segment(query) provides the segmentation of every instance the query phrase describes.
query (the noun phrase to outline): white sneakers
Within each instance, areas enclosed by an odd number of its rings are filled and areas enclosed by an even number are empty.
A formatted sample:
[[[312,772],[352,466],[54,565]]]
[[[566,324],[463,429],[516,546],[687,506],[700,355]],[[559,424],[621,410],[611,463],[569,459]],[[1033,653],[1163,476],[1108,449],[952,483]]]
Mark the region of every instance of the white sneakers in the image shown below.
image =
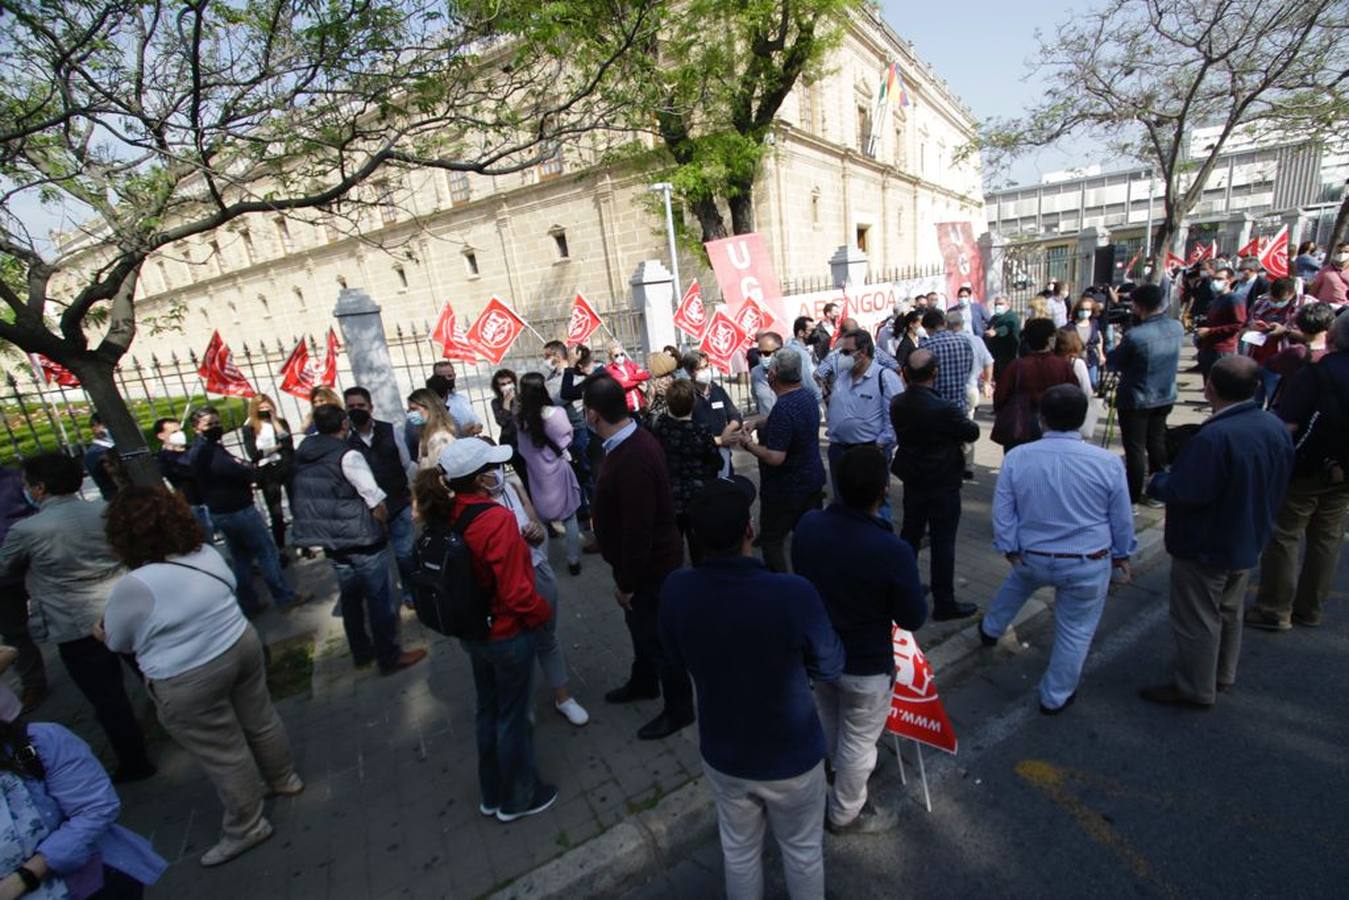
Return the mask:
[[[565,702],[555,703],[555,709],[574,726],[583,726],[588,723],[590,718],[588,712],[573,698],[569,697]]]
[[[304,783],[298,774],[292,771],[285,780],[271,788],[271,792],[272,796],[289,797],[296,796],[303,792],[305,786]]]
[[[201,857],[200,862],[202,866],[209,867],[218,866],[231,860],[268,839],[274,833],[271,824],[264,818],[249,832],[240,839],[224,837]]]

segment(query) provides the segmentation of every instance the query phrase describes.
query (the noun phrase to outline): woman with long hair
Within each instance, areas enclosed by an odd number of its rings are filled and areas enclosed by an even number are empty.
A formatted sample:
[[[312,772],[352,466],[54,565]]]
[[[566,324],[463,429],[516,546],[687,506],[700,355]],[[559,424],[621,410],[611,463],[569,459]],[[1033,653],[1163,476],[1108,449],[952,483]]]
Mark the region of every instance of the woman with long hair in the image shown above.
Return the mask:
[[[1080,357],[1084,362],[1090,378],[1090,383],[1093,389],[1098,382],[1100,370],[1103,363],[1103,338],[1100,315],[1103,307],[1092,294],[1083,294],[1074,306],[1068,326],[1076,331],[1082,346]]]
[[[340,394],[336,390],[325,385],[318,385],[313,388],[310,393],[311,411],[307,416],[302,430],[305,435],[310,435],[316,433],[316,429],[313,424],[313,408],[324,405],[344,407],[344,402]]]
[[[420,429],[417,457],[418,469],[434,468],[438,464],[439,454],[457,438],[457,432],[453,420],[446,409],[444,402],[436,392],[426,387],[412,392],[407,399],[407,417],[409,424]]]
[[[567,449],[572,442],[573,431],[564,409],[552,404],[542,374],[528,373],[521,380],[517,422],[520,435],[519,451],[529,472],[530,495],[540,520],[544,522],[562,522],[565,530],[566,556],[569,572],[573,575],[579,575],[581,549],[579,527],[576,514],[581,504],[581,493],[577,477],[571,466]]]
[[[1085,359],[1085,347],[1078,327],[1071,324],[1058,330],[1055,345],[1055,355],[1070,362],[1079,387],[1088,398],[1088,410],[1080,431],[1084,439],[1089,441],[1093,438],[1099,414],[1099,407],[1090,376],[1088,364]]]
[[[289,559],[285,552],[286,525],[282,503],[283,490],[288,498],[293,471],[294,443],[290,424],[278,414],[276,405],[268,395],[256,395],[249,403],[247,420],[243,429],[243,442],[247,456],[257,466],[258,480],[269,515],[274,542],[281,553],[282,566],[288,565]]]
[[[518,428],[516,421],[518,410],[518,377],[513,370],[504,368],[496,371],[492,377],[491,387],[493,395],[490,403],[491,411],[499,429],[499,443],[510,447],[514,450],[511,465],[528,491],[528,477],[526,467],[518,449]]]
[[[130,571],[112,586],[104,612],[103,638],[111,651],[135,654],[164,729],[201,764],[214,784],[225,811],[221,839],[200,858],[203,866],[221,865],[264,841],[273,833],[263,813],[266,795],[294,796],[305,786],[296,772],[286,731],[268,692],[263,647],[257,633],[243,616],[235,595],[237,585],[231,568],[213,547],[203,542],[202,532],[184,498],[162,487],[133,487],[121,492],[107,510],[107,542]]]

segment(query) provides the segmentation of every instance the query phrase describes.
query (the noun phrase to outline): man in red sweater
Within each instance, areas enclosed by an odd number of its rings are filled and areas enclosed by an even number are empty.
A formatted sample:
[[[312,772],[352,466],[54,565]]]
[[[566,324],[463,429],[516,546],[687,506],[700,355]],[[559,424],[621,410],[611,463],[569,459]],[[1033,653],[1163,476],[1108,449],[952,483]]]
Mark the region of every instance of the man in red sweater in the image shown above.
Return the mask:
[[[1040,396],[1051,387],[1061,384],[1077,385],[1077,380],[1069,362],[1053,353],[1057,331],[1051,319],[1037,318],[1027,322],[1021,334],[1030,352],[1009,364],[996,384],[993,402],[995,416],[1018,395],[1027,395],[1034,413],[1030,418],[1032,425],[1029,432],[1005,438],[998,436],[996,427],[993,439],[1002,444],[1005,452],[1039,437],[1038,406]]]
[[[606,694],[606,702],[622,703],[659,697],[663,689],[665,705],[661,714],[639,730],[638,737],[647,741],[665,737],[694,722],[691,684],[687,672],[664,652],[659,635],[660,591],[667,575],[683,563],[683,546],[674,515],[672,493],[663,449],[659,441],[631,417],[624,395],[624,386],[609,376],[590,379],[583,392],[587,424],[600,436],[606,456],[599,471],[592,508],[595,532],[603,557],[612,567],[618,604],[623,607],[635,654],[628,682]]]
[[[552,613],[547,602],[536,591],[531,556],[513,513],[491,499],[490,491],[504,476],[503,467],[514,453],[509,445],[493,446],[481,440],[466,438],[455,441],[439,456],[439,465],[453,495],[451,523],[458,522],[466,512],[482,506],[463,532],[478,584],[491,594],[492,627],[486,640],[460,640],[470,659],[477,696],[477,738],[481,813],[506,823],[544,811],[556,801],[557,789],[539,779],[533,742],[530,685],[536,652],[535,630],[547,623]]]
[[[1247,300],[1233,292],[1234,272],[1229,268],[1220,268],[1215,273],[1211,284],[1213,295],[1206,312],[1205,324],[1195,330],[1198,351],[1197,360],[1200,371],[1206,379],[1213,364],[1222,358],[1236,355],[1239,337],[1246,329],[1247,317]]]

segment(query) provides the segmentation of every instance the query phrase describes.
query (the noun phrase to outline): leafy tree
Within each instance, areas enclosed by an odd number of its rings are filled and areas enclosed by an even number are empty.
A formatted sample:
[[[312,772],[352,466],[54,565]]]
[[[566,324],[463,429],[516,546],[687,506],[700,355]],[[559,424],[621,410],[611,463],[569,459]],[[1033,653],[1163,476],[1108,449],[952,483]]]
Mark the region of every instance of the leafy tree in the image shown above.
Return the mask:
[[[1045,77],[1044,98],[1018,117],[987,122],[980,139],[986,170],[995,170],[1024,150],[1072,141],[1077,148],[1097,146],[1115,155],[1137,158],[1150,166],[1164,186],[1164,209],[1155,246],[1183,255],[1187,215],[1198,202],[1220,156],[1234,137],[1276,134],[1283,140],[1317,140],[1342,127],[1349,112],[1345,91],[1349,78],[1349,29],[1345,28],[1343,0],[1110,0],[1097,9],[1075,14],[1050,37],[1041,37],[1033,68]],[[1196,127],[1217,127],[1217,138],[1202,147],[1191,145]]]
[[[568,138],[578,139],[615,117],[612,101],[600,91],[632,48],[650,39],[654,21],[650,4],[611,0],[565,0],[544,4],[519,0],[172,0],[0,0],[0,268],[0,298],[10,315],[0,318],[0,338],[53,359],[80,377],[138,481],[158,480],[141,433],[114,383],[113,370],[135,337],[138,276],[147,256],[179,249],[245,215],[310,213],[376,203],[367,183],[384,169],[426,167],[501,175],[535,165]],[[14,208],[38,203],[73,208],[85,224],[53,245],[30,234]]]

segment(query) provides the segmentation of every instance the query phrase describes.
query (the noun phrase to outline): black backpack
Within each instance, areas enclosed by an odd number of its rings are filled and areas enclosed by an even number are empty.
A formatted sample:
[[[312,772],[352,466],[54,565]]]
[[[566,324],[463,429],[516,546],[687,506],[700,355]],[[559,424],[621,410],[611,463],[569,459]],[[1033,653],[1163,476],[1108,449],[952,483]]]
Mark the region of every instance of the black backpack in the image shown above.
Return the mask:
[[[491,592],[483,589],[474,576],[472,554],[463,536],[466,529],[477,516],[489,508],[491,504],[475,504],[468,507],[451,526],[438,525],[428,528],[418,539],[414,547],[414,572],[411,580],[416,614],[425,626],[441,634],[471,640],[484,640],[489,635],[493,620],[491,612]]]
[[[1300,474],[1317,476],[1326,484],[1343,484],[1349,476],[1349,403],[1338,393],[1323,360],[1310,366],[1316,387],[1316,406],[1306,425],[1295,434],[1295,468]]]

